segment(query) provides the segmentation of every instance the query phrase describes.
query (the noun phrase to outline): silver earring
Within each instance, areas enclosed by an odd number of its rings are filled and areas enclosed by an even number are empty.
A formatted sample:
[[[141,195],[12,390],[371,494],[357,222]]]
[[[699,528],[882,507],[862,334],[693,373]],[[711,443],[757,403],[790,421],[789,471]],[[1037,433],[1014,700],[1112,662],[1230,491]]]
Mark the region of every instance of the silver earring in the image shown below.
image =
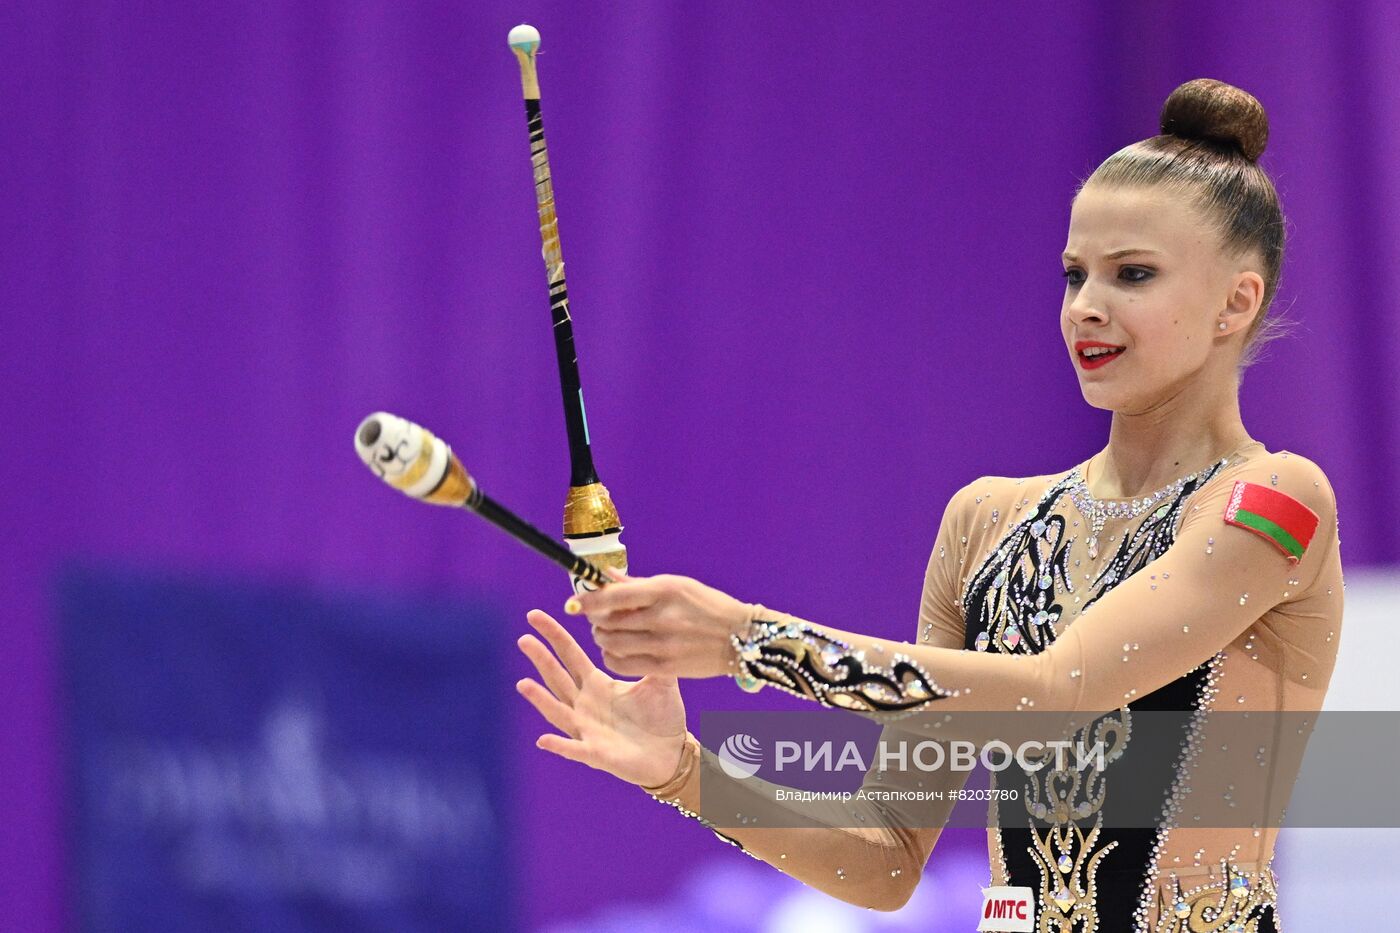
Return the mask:
[[[1218,326],[1220,330],[1225,330],[1227,327],[1227,323],[1225,322],[1220,322]]]

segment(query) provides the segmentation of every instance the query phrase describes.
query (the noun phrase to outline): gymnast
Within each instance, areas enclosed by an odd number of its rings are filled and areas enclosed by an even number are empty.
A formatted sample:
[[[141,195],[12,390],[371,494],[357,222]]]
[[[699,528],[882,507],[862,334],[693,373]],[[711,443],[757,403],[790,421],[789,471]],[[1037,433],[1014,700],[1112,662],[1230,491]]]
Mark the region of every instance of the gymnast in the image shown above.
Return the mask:
[[[891,911],[907,902],[941,834],[940,815],[875,802],[835,805],[801,828],[770,828],[761,819],[721,829],[701,811],[701,782],[759,799],[771,785],[732,777],[689,731],[676,678],[734,676],[751,688],[769,685],[823,705],[890,720],[917,713],[1065,711],[1086,721],[1148,710],[1318,711],[1323,703],[1339,643],[1343,596],[1335,497],[1322,468],[1297,452],[1272,451],[1246,431],[1239,408],[1240,376],[1279,327],[1270,314],[1283,259],[1284,223],[1276,189],[1258,162],[1269,132],[1265,111],[1250,93],[1200,78],[1177,87],[1161,109],[1160,134],[1120,149],[1097,167],[1073,198],[1065,250],[1061,334],[1086,403],[1113,413],[1107,446],[1070,470],[1036,477],[979,477],[956,493],[946,508],[925,572],[919,618],[908,643],[862,636],[859,619],[812,621],[737,599],[682,575],[627,578],[570,599],[565,612],[586,614],[604,663],[621,681],[595,666],[564,626],[537,609],[519,646],[540,673],[517,688],[558,732],[540,736],[539,748],[615,775],[716,829],[722,837],[812,887],[857,905]],[[1212,801],[1230,800],[1229,769],[1200,766],[1216,744],[1187,716],[1177,759],[1148,790],[1161,796],[1161,822],[1148,829],[1106,825],[1093,800],[1057,801],[1028,814],[1029,798],[996,805],[988,840],[992,886],[1026,892],[1036,930],[1277,931],[1277,880],[1271,868],[1279,822],[1241,828],[1177,825]],[[1287,789],[1296,777],[1296,761],[1259,759],[1255,774]],[[871,770],[864,787],[907,786],[914,776]]]

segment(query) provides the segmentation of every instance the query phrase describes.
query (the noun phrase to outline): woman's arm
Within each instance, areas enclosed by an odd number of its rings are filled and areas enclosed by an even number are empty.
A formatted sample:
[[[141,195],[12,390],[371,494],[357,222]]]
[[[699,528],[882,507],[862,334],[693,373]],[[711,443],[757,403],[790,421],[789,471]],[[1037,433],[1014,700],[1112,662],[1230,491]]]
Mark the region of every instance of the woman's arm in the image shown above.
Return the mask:
[[[724,674],[734,665],[757,678],[823,704],[884,712],[929,708],[941,711],[1031,709],[1104,713],[1167,684],[1217,653],[1270,608],[1312,590],[1329,549],[1335,545],[1335,503],[1322,472],[1306,458],[1276,454],[1249,465],[1234,479],[1197,495],[1172,547],[1146,569],[1117,584],[1062,633],[1048,649],[1038,655],[999,655],[888,641],[815,624],[736,601],[696,584],[697,591],[673,578],[653,578],[588,594],[586,605],[614,669],[631,674],[664,669],[686,677]],[[1226,518],[1240,483],[1252,484],[1252,495],[1285,496],[1316,523],[1316,536],[1296,560],[1258,528],[1236,526]],[[729,643],[729,657],[717,646]]]
[[[965,786],[969,773],[950,770],[873,770],[867,773],[855,798],[849,803],[821,800],[776,806],[777,786],[756,777],[738,780],[725,773],[716,756],[691,737],[676,775],[665,786],[644,788],[656,798],[709,825],[718,836],[810,886],[858,906],[891,911],[906,903],[919,881],[954,806],[953,795]],[[964,622],[957,604],[957,579],[937,554],[960,536],[962,512],[956,495],[946,510],[926,568],[919,610],[918,638],[929,645],[958,649],[964,641]],[[879,741],[886,746],[928,739],[885,727]],[[705,814],[716,811],[724,815],[725,828],[716,828]],[[806,825],[798,828],[765,828],[780,823],[789,826],[796,821]],[[707,805],[702,813],[702,784]]]
[[[666,785],[642,789],[705,825],[722,839],[808,885],[844,901],[876,910],[896,910],[907,902],[955,804],[954,795],[965,785],[969,772],[944,769],[929,772],[872,770],[849,801],[830,799],[791,799],[792,790],[755,777],[735,778],[725,772],[717,756],[689,735],[677,773]],[[882,743],[899,741],[892,729],[881,735]]]
[[[852,801],[780,799],[779,786],[756,777],[736,778],[726,773],[715,756],[684,730],[684,711],[673,683],[652,679],[652,690],[638,697],[635,685],[618,682],[597,669],[567,631],[545,613],[535,611],[528,620],[553,648],[553,654],[531,635],[521,639],[521,646],[549,689],[532,680],[520,681],[520,690],[545,717],[569,736],[542,735],[537,745],[618,775],[712,829],[721,838],[797,879],[842,900],[865,907],[889,911],[904,905],[916,886],[954,804],[952,795],[966,784],[967,771],[870,770]],[[963,623],[956,605],[956,582],[936,556],[939,546],[960,534],[955,507],[949,505],[927,567],[919,614],[919,631],[928,644],[955,648],[963,643]],[[676,761],[674,735],[683,736],[679,762],[663,784],[647,784]],[[880,739],[891,744],[909,737],[887,726]],[[600,710],[613,710],[611,722],[600,722]]]
[[[939,711],[1033,709],[1099,713],[1115,709],[1182,676],[1225,647],[1265,612],[1288,599],[1302,596],[1314,585],[1335,528],[1335,505],[1316,465],[1297,457],[1271,457],[1195,501],[1173,546],[1147,569],[1119,582],[1038,655],[1008,656],[901,645],[815,625],[756,606],[741,654],[757,658],[744,664],[749,671],[822,703],[850,706],[858,697],[878,710],[936,707]],[[1297,560],[1254,527],[1235,526],[1225,517],[1238,493],[1262,497],[1271,509],[1277,504],[1314,517],[1319,538]],[[1232,518],[1258,525],[1273,524],[1267,515],[1254,520],[1237,513]],[[848,682],[863,680],[867,686],[847,687]]]

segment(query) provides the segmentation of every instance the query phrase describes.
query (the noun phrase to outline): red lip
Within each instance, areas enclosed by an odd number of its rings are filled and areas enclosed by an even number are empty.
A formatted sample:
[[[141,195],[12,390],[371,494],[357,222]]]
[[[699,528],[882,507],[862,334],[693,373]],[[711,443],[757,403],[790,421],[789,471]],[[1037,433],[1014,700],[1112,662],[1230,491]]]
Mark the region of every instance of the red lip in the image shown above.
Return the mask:
[[[1093,340],[1075,341],[1074,347],[1079,363],[1083,369],[1088,370],[1100,368],[1121,356],[1121,352],[1090,359],[1083,354],[1086,349],[1100,347],[1125,351],[1126,347]]]

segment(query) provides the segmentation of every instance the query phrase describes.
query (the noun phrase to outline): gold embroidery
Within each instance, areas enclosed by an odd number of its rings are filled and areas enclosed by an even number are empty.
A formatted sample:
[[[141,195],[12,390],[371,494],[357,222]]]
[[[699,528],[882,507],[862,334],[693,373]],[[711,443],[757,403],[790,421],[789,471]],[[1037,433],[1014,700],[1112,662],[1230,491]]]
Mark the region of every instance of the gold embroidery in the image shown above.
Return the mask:
[[[1051,828],[1042,835],[1040,831],[1032,829],[1034,845],[1031,851],[1039,869],[1041,910],[1037,923],[1038,933],[1094,933],[1101,929],[1097,907],[1097,870],[1104,857],[1119,844],[1115,839],[1099,847],[1098,840],[1102,828],[1100,816],[1087,835],[1078,824],[1072,823],[1063,828]]]
[[[1169,898],[1166,891],[1158,891],[1158,919],[1152,933],[1258,933],[1267,908],[1276,902],[1276,890],[1271,871],[1255,872],[1239,871],[1228,859],[1222,858],[1220,864],[1224,878],[1183,890],[1180,880],[1173,875],[1174,900]]]

